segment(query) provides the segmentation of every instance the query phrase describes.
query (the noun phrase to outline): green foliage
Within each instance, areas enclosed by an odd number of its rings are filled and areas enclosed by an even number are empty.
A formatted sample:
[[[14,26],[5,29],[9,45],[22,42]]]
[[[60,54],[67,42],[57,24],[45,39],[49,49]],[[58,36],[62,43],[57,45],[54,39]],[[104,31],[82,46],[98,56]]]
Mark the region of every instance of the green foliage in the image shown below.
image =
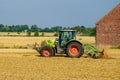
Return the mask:
[[[21,25],[21,28],[23,32],[24,32],[24,31],[29,29],[29,26],[27,25]]]
[[[94,27],[90,29],[89,37],[90,36],[95,36],[96,34],[96,27]]]
[[[74,26],[76,27],[72,27],[71,29],[76,30],[78,34],[80,34],[82,36],[95,36],[96,34],[96,27],[89,27],[87,28],[83,26]]]
[[[31,27],[31,31],[34,32],[39,31],[39,29],[37,25],[32,25]]]
[[[51,32],[60,32],[58,31],[62,30],[62,26],[53,26],[55,27],[51,27]]]
[[[29,29],[29,26],[27,25],[15,25],[9,26],[1,24],[0,25],[0,32],[24,32],[24,31]]]
[[[50,28],[46,27],[43,29],[42,28],[42,32],[52,32]]]
[[[48,28],[50,27],[41,28],[36,25],[33,25],[29,27],[28,25],[13,25],[11,26],[0,24],[0,32],[23,32],[28,31],[27,34],[29,37],[31,34],[31,32],[36,32],[37,33],[37,31],[44,32],[59,32],[60,30],[64,30],[71,29],[76,30],[79,35],[84,36],[95,36],[96,34],[96,27],[89,27],[81,26],[77,25],[79,26],[68,27],[56,26],[52,27]],[[41,36],[44,36],[44,34],[43,32]],[[36,35],[34,36],[38,36],[38,34],[34,34]],[[57,34],[54,34],[54,36],[57,36]]]
[[[41,28],[41,32],[60,32],[58,31],[62,30],[62,26],[56,26],[49,28],[50,27],[46,27],[42,29]]]
[[[70,29],[76,30],[78,33],[84,33],[85,31],[85,27],[83,26],[75,26]]]
[[[34,36],[39,36],[39,31],[35,31],[34,34]]]

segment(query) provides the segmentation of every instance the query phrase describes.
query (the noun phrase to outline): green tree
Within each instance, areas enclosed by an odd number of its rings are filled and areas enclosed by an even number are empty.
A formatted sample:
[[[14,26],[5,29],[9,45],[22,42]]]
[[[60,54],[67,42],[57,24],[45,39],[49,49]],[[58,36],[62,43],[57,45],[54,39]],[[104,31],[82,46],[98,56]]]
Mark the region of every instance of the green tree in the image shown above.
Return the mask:
[[[96,27],[94,27],[91,29],[90,36],[96,36]]]
[[[9,27],[7,25],[5,26],[1,29],[3,33],[4,32],[8,32],[9,31]]]
[[[31,27],[31,31],[34,32],[39,30],[39,29],[37,25],[32,25]]]
[[[1,32],[4,26],[3,24],[0,24],[0,30]]]
[[[23,32],[24,32],[24,31],[29,29],[29,26],[27,25],[21,25],[21,28]]]
[[[12,32],[16,32],[15,29],[15,25],[9,26],[10,30],[8,31]]]
[[[58,31],[62,30],[62,26],[54,26],[56,27],[51,27],[51,31],[54,32],[60,32]]]
[[[42,32],[51,32],[50,28],[47,27],[43,29]]]
[[[80,26],[75,26],[70,29],[72,29],[77,31],[77,33],[82,33],[83,32],[83,28]]]
[[[96,34],[96,28],[94,27],[88,27],[87,29],[86,27],[84,34],[83,32],[83,36],[95,36]]]

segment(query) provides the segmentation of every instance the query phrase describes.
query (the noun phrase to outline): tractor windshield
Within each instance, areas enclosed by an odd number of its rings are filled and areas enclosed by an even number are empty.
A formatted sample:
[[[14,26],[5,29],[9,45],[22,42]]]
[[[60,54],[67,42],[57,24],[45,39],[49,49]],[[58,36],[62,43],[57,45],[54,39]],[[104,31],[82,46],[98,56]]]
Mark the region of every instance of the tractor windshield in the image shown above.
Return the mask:
[[[63,31],[65,32],[60,32],[60,45],[63,46],[69,41],[75,39],[75,32],[73,31]]]

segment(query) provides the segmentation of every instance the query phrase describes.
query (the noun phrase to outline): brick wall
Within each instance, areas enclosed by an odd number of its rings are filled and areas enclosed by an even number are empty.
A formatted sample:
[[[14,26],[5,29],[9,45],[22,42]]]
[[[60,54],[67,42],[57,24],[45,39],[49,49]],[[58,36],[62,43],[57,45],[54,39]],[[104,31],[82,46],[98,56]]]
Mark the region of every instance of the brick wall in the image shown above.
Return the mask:
[[[106,45],[119,46],[120,44],[120,4],[117,5],[117,6],[106,15],[98,22],[97,21],[96,28],[96,44],[99,45]]]

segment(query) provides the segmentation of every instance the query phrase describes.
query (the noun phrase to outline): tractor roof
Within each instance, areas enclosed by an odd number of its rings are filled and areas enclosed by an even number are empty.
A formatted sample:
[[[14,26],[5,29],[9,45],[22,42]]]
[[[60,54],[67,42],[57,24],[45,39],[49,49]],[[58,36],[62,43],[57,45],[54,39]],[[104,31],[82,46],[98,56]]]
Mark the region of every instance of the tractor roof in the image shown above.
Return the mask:
[[[75,30],[62,30],[59,32],[75,32]]]

